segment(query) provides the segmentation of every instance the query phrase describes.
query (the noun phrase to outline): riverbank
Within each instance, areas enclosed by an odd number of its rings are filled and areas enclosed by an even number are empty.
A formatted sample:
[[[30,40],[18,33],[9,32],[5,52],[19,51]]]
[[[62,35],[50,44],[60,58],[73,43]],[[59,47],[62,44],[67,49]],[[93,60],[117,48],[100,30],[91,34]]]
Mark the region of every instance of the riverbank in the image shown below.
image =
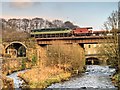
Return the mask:
[[[112,82],[113,82],[115,86],[120,88],[120,73],[116,73],[112,78]]]
[[[45,88],[54,83],[61,82],[66,80],[70,80],[68,79],[73,75],[71,73],[63,70],[63,69],[56,67],[44,67],[44,69],[42,68],[34,68],[25,72],[26,73],[19,73],[18,76],[24,80],[28,85],[27,88]]]
[[[83,73],[74,77],[73,78],[73,73],[70,73],[70,72],[66,70],[66,71],[62,68],[54,66],[55,67],[42,67],[44,68],[35,67],[29,70],[16,72],[15,74],[14,72],[12,76],[8,75],[14,79],[15,86],[22,84],[20,82],[19,84],[16,78],[18,78],[17,75],[25,81],[25,85],[21,85],[24,86],[21,88],[94,88],[98,88],[98,90],[104,89],[117,90],[113,83],[111,81],[111,76],[115,73],[115,69],[113,68],[109,68],[109,66],[90,65],[88,65],[86,69],[86,72]],[[16,82],[18,83],[15,83]]]
[[[23,85],[24,81],[18,77],[18,73],[23,73],[27,71],[28,69],[27,70],[23,70],[21,71],[15,72],[7,76],[7,77],[12,79],[14,84],[14,87],[12,88],[21,88]]]
[[[26,57],[22,58],[24,57],[20,58],[3,58],[2,63],[2,73],[5,75],[9,75],[15,72],[20,71],[26,69],[31,68],[33,65],[32,61],[28,60]]]
[[[0,78],[0,89],[2,86],[3,90],[5,88],[14,88],[15,87],[14,84],[14,80],[6,76],[13,74],[13,73],[17,73],[18,72],[32,67],[33,65],[32,61],[28,60],[26,57],[22,58],[24,57],[20,58],[3,58],[2,61],[2,66],[1,64],[2,68],[1,72],[2,74]]]
[[[14,84],[13,81],[14,83],[13,79],[9,78],[2,74],[0,78],[0,89],[3,89],[1,88],[6,89],[11,89],[12,90],[14,88]]]

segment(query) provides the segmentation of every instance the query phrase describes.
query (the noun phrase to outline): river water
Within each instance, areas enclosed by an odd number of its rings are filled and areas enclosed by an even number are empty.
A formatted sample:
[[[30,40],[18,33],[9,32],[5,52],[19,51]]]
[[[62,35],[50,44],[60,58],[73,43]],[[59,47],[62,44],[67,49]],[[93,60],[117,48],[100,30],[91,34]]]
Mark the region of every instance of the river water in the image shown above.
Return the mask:
[[[13,79],[14,83],[14,88],[18,88],[17,89],[21,87],[22,87],[22,83],[25,82],[18,77],[18,73],[23,73],[27,70],[23,70],[21,71],[15,72],[7,76],[8,77]]]
[[[110,68],[107,66],[92,65],[88,65],[86,69],[86,72],[81,76],[74,77],[69,80],[70,81],[66,81],[59,83],[53,84],[46,89],[51,88],[53,89],[58,88],[56,89],[60,88],[60,90],[63,89],[67,88],[69,89],[80,88],[90,90],[95,90],[93,89],[98,90],[117,90],[117,89],[113,84],[111,81],[110,77],[115,73],[115,69],[114,68]],[[22,71],[16,72],[10,75],[7,76],[11,78],[15,81],[14,82],[15,88],[20,88],[22,86],[23,80],[20,80],[18,76],[17,78],[18,73],[21,73],[26,72],[24,70]]]
[[[66,89],[64,88],[72,89],[77,88],[81,90],[81,89],[94,90],[117,90],[117,89],[113,84],[111,81],[110,76],[111,76],[115,73],[115,69],[114,68],[110,68],[107,66],[90,65],[89,65],[88,65],[85,74],[84,72],[82,76],[77,76],[79,77],[72,78],[68,81],[67,81],[60,83],[53,84],[47,88],[57,88]]]

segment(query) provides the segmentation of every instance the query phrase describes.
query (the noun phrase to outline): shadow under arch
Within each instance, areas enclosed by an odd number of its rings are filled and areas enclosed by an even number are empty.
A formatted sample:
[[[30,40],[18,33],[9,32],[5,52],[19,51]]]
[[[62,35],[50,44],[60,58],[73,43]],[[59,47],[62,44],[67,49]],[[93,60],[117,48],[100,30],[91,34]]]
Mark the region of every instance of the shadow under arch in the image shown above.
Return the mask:
[[[27,49],[26,45],[25,45],[21,42],[16,41],[12,42],[5,47],[5,53],[9,54],[11,57],[26,57],[26,49]]]
[[[86,59],[86,65],[99,65],[100,63],[99,59],[96,57],[89,57],[87,58]]]

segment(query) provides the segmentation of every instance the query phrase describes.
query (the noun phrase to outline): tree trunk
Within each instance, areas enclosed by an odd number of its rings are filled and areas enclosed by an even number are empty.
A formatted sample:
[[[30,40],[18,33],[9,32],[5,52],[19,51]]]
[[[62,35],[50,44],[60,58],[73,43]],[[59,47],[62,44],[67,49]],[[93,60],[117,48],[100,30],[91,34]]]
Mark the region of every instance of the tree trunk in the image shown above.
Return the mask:
[[[118,29],[120,32],[120,2],[118,2]],[[119,54],[119,61],[118,59],[119,70],[120,72],[120,33],[118,36],[118,42]]]
[[[118,42],[119,54],[118,63],[119,73],[120,71],[120,33],[118,36]],[[119,29],[120,31],[120,28]]]

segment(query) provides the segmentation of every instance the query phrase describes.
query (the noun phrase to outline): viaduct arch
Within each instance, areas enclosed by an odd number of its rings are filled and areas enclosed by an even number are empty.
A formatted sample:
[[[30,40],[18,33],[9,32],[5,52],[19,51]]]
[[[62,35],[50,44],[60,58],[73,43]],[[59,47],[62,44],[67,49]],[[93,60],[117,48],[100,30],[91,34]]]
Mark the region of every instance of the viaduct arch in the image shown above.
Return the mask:
[[[12,42],[5,46],[5,53],[9,54],[11,57],[26,57],[26,53],[27,47],[24,43],[17,41],[13,41],[15,42]]]
[[[86,60],[86,65],[99,65],[100,64],[100,60],[96,57],[87,57]]]

